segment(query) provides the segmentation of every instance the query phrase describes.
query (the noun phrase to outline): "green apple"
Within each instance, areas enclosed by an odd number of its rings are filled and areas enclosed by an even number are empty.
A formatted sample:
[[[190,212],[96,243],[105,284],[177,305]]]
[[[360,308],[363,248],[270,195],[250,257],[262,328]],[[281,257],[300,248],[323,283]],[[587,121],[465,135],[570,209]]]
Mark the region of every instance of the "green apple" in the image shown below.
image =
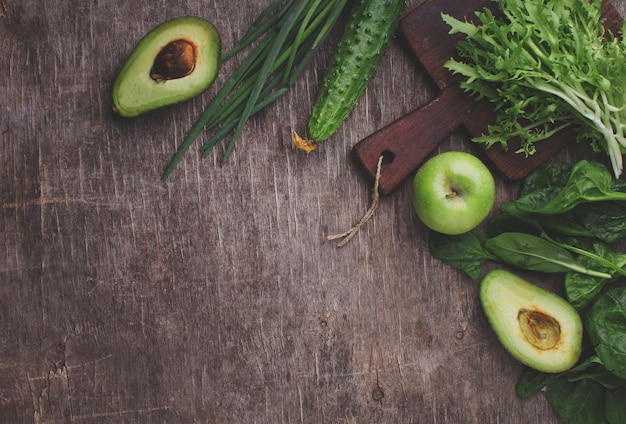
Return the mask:
[[[459,234],[467,232],[479,225],[489,214],[493,206],[495,198],[495,184],[493,176],[487,167],[477,158],[470,153],[455,151],[450,151],[438,155],[430,159],[419,169],[414,178],[412,188],[412,198],[414,207],[418,217],[426,226],[435,231],[445,234]]]

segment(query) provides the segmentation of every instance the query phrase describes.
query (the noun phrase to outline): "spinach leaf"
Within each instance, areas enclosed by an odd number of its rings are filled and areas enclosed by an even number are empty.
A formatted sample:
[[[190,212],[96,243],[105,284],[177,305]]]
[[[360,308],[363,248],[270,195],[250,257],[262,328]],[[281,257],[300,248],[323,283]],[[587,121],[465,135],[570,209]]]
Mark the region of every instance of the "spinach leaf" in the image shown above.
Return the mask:
[[[536,221],[546,230],[574,236],[595,237],[608,243],[613,243],[626,237],[626,206],[624,202],[607,201],[581,202],[570,211],[559,214],[521,213],[514,202],[505,203],[502,207],[503,211],[514,212]],[[527,176],[522,182],[519,194],[526,204],[543,205],[553,200],[556,195],[566,186],[572,174],[573,165],[562,162],[557,162],[542,166]],[[619,179],[611,179],[609,186],[610,191],[626,193],[626,182]],[[601,167],[601,165],[592,163],[591,167]]]
[[[612,276],[608,271],[606,272],[596,270],[601,267],[605,267],[609,270],[626,277],[626,271],[621,267],[624,265],[619,265],[611,261],[612,258],[608,259],[584,247],[578,247],[576,242],[563,243],[550,238],[547,234],[543,234],[543,238],[544,238],[569,251],[591,259],[594,266],[587,269],[595,268],[594,272],[588,272],[589,275],[592,275],[605,278],[611,278]]]
[[[596,277],[578,273],[579,272],[568,272],[565,277],[565,292],[567,300],[578,310],[585,308],[592,300],[598,296],[608,280],[604,278]]]
[[[500,213],[493,216],[487,223],[487,231],[492,237],[509,232],[522,232],[535,235],[540,235],[543,231],[543,225],[537,220],[533,219],[530,215],[522,213]]]
[[[566,377],[569,382],[577,381],[585,379],[591,379],[608,388],[622,387],[626,384],[626,380],[620,379],[605,368],[597,355],[592,355],[584,361],[567,371],[556,374],[541,372],[527,367],[520,376],[516,385],[516,394],[521,398],[531,397],[545,387],[551,381],[561,377]]]
[[[571,164],[564,162],[556,162],[542,166],[528,175],[522,182],[520,188],[519,197],[544,189],[551,188],[561,188],[565,186],[571,174],[572,166]]]
[[[615,389],[611,390],[607,390],[605,396],[605,414],[607,419],[610,424],[621,424],[626,423],[626,390],[622,389]]]
[[[588,373],[585,377],[591,379],[600,384],[604,387],[611,390],[615,389],[624,390],[626,391],[626,379],[620,378],[610,371],[603,366],[597,366],[593,371]]]
[[[591,307],[586,317],[586,324],[587,332],[595,348],[597,354],[606,368],[621,378],[626,378],[626,287],[616,287],[602,294],[598,299]]]
[[[558,417],[564,422],[571,424],[605,424],[609,423],[604,416],[605,405],[604,399],[606,390],[602,385],[592,380],[586,379],[572,382],[568,380],[567,376],[563,375],[548,382],[546,392],[547,399]]]
[[[582,309],[597,297],[607,283],[613,281],[614,278],[609,279],[600,277],[586,275],[574,272],[568,272],[565,277],[565,287],[566,297],[571,304],[577,309]],[[622,253],[613,251],[606,244],[599,242],[592,243],[591,251],[595,254],[603,258],[620,267],[626,266],[626,255]],[[610,273],[613,268],[599,265],[595,259],[580,255],[576,260],[585,268],[594,267],[600,271]]]
[[[550,273],[557,273],[573,271],[591,275],[610,277],[607,273],[600,273],[580,265],[574,258],[567,249],[540,237],[518,232],[510,232],[501,234],[486,241],[484,245],[491,253],[507,264],[526,270]]]
[[[581,203],[604,201],[626,201],[626,193],[615,190],[617,186],[611,173],[602,164],[583,160],[575,164],[566,184],[562,187],[551,186],[524,194],[515,201],[503,204],[501,209],[506,212],[519,211],[538,213],[549,215],[562,213],[570,210]]]
[[[626,379],[622,379],[611,372],[605,367],[600,358],[596,355],[592,355],[592,356],[580,364],[562,374],[563,375],[567,375],[568,381],[573,382],[586,379],[593,380],[607,389],[626,388]]]
[[[573,237],[594,237],[593,233],[583,225],[579,221],[573,214],[566,212],[565,213],[552,215],[537,215],[535,219],[539,220],[542,224],[546,232],[550,232]]]
[[[581,204],[572,211],[584,228],[597,238],[608,243],[614,243],[626,237],[626,204],[619,202],[603,202]]]
[[[541,389],[545,387],[549,381],[558,378],[560,374],[551,374],[542,372],[526,367],[523,371],[515,386],[515,391],[517,396],[522,399],[531,397],[538,393]]]
[[[504,212],[529,212],[541,214],[546,214],[543,209],[547,204],[553,201],[553,199],[557,197],[562,190],[562,188],[556,187],[547,187],[542,189],[518,196],[518,199],[512,202],[506,202],[501,205],[501,210]]]
[[[494,215],[489,221],[487,228],[490,235],[494,236],[506,232],[522,232],[538,236],[545,232],[555,233],[568,236],[577,237],[591,237],[595,235],[579,223],[576,217],[569,213],[554,215],[543,215],[519,212],[507,212]]]
[[[464,271],[473,279],[477,279],[486,260],[496,258],[492,255],[483,246],[484,240],[484,236],[471,232],[458,235],[446,235],[431,231],[429,234],[429,249],[432,256],[457,269]]]

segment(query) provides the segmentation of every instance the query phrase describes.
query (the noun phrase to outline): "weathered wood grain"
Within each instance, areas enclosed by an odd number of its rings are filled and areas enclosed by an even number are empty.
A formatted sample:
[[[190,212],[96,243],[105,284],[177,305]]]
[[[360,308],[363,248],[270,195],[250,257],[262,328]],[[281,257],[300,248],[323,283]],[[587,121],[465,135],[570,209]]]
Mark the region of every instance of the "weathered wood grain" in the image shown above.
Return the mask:
[[[226,49],[234,44],[263,6],[263,2],[201,1],[149,2],[1,0],[0,21],[0,423],[127,422],[232,423],[557,423],[543,396],[521,401],[514,395],[514,384],[522,367],[505,353],[488,327],[477,300],[477,283],[428,256],[425,229],[413,215],[407,184],[382,201],[373,218],[347,246],[339,248],[325,236],[345,230],[358,220],[370,201],[369,182],[349,159],[354,143],[431,99],[435,90],[400,45],[394,44],[361,102],[338,134],[309,156],[291,147],[291,130],[304,128],[337,33],[290,93],[250,122],[228,163],[219,167],[221,149],[203,161],[193,148],[166,184],[159,180],[160,172],[215,90],[237,63],[228,61],[215,87],[192,101],[129,121],[110,115],[111,82],[135,43],[145,32],[168,18],[189,14],[202,16],[216,23]],[[471,149],[463,134],[453,134],[439,149]],[[498,180],[498,203],[512,198],[517,186]],[[571,159],[588,153],[570,149],[558,157]],[[407,3],[407,12],[422,2],[415,0]],[[614,1],[623,13],[624,1]]]

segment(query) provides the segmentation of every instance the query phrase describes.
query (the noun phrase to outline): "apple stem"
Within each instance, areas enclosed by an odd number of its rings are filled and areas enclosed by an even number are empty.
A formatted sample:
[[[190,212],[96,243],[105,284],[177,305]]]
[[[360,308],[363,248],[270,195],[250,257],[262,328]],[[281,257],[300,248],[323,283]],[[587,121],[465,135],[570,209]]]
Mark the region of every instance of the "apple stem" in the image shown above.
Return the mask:
[[[456,191],[452,191],[454,192],[449,193],[446,195],[446,199],[451,199],[457,196],[457,192]]]

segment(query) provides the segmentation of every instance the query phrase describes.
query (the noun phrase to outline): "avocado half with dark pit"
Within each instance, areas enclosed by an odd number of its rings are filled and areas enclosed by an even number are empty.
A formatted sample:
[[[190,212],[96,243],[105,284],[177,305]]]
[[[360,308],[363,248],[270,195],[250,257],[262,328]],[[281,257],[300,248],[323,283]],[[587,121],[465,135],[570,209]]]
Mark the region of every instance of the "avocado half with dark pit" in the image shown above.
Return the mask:
[[[506,350],[516,359],[527,366],[546,373],[556,373],[566,371],[575,365],[581,355],[583,326],[579,314],[571,304],[561,297],[543,288],[536,286],[506,270],[492,270],[485,276],[480,285],[480,299],[487,318],[496,335]]]
[[[173,19],[158,25],[142,38],[130,55],[118,75],[113,87],[113,112],[125,117],[134,117],[155,109],[188,100],[204,92],[214,81],[218,72],[220,61],[220,37],[215,27],[210,22],[198,17],[186,16]]]

